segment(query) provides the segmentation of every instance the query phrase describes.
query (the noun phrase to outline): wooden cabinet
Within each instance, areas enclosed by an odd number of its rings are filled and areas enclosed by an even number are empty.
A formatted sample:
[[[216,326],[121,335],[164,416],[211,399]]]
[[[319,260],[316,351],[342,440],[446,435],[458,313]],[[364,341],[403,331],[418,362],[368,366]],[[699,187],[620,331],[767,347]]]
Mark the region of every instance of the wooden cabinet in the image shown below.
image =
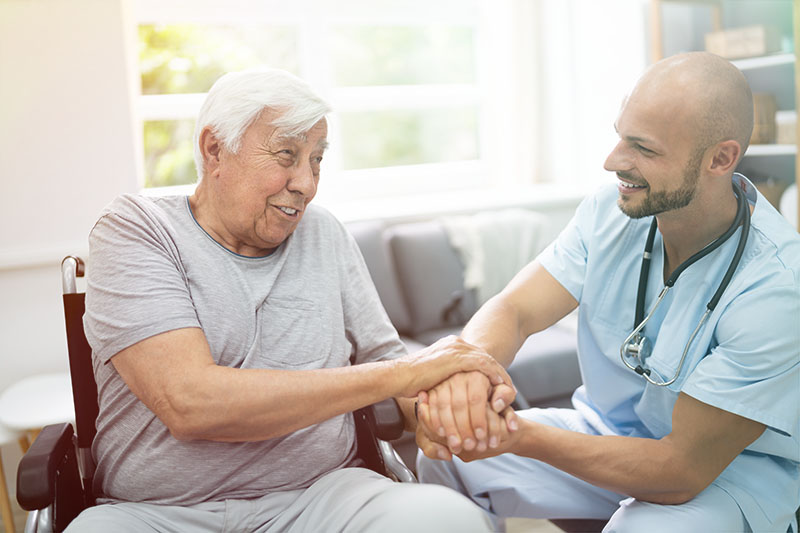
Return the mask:
[[[731,60],[746,76],[754,93],[772,95],[781,117],[797,109],[800,70],[799,66],[800,56],[797,51],[800,22],[800,0],[650,0],[650,57],[653,62],[676,53],[705,49],[705,35],[712,32],[757,26],[769,29],[778,43],[770,54]],[[767,197],[774,201],[792,183],[797,184],[797,227],[800,228],[800,162],[798,147],[800,140],[800,122],[795,121],[794,143],[751,144],[737,169],[753,181]]]

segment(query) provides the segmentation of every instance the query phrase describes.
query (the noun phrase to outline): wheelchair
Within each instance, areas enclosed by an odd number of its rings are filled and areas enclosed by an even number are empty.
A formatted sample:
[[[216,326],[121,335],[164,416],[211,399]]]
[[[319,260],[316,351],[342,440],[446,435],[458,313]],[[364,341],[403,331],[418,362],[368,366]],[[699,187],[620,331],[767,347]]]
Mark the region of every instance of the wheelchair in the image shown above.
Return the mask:
[[[17,473],[17,499],[21,507],[29,512],[25,528],[28,533],[45,533],[62,531],[82,510],[95,504],[95,496],[92,490],[94,464],[91,452],[91,445],[96,432],[95,421],[98,415],[97,387],[94,378],[90,348],[84,333],[82,319],[85,309],[85,293],[77,291],[77,278],[85,275],[85,264],[79,257],[67,256],[61,263],[63,296],[70,370],[75,410],[76,431],[70,423],[49,425],[43,429],[20,462]],[[403,419],[397,403],[391,398],[354,412],[357,454],[367,467],[398,482],[417,482],[415,477],[388,441],[399,438],[403,431]]]

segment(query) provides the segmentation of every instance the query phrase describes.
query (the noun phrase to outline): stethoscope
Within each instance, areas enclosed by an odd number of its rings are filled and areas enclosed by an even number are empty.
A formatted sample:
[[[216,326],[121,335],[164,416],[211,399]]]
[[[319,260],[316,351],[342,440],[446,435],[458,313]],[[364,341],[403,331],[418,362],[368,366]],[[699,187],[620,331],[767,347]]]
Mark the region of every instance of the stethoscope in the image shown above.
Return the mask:
[[[644,306],[649,273],[649,268],[657,225],[655,216],[650,227],[644,250],[637,294],[634,329],[620,347],[620,357],[625,366],[639,374],[651,384],[659,386],[668,386],[676,381],[686,358],[689,348],[697,334],[719,301],[724,291],[728,286],[739,263],[745,247],[750,227],[750,208],[740,185],[734,182],[733,188],[737,198],[737,213],[731,226],[718,238],[678,266],[668,279],[648,315],[644,318]],[[687,342],[674,376],[669,381],[657,381],[651,377],[651,369],[645,367],[644,360],[651,354],[652,348],[651,342],[643,333],[644,328],[668,292],[673,286],[682,272],[691,265],[712,252],[729,239],[735,232],[739,225],[742,225],[742,232],[733,258],[716,292],[708,303],[707,308]],[[628,362],[626,358],[635,359],[635,366]]]

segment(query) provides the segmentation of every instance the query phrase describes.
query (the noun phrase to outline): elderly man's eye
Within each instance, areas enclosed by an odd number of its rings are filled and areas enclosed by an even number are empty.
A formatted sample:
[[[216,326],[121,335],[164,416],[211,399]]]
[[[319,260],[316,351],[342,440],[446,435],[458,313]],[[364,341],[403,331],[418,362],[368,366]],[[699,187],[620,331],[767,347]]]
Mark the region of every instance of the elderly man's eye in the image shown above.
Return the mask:
[[[281,149],[273,152],[278,162],[284,165],[289,165],[293,164],[296,159],[294,150],[288,149]]]
[[[655,152],[639,144],[635,144],[636,148],[641,152],[646,155],[651,155],[655,154]]]

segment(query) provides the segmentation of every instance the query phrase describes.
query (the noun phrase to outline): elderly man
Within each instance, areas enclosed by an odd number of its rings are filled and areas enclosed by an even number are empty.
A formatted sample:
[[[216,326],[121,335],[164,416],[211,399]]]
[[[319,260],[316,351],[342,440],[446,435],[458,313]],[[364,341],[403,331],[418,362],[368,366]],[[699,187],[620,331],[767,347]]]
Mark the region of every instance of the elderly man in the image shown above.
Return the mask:
[[[458,350],[442,343],[408,356],[382,308],[356,244],[340,223],[324,210],[309,205],[316,192],[326,144],[328,107],[302,81],[280,70],[256,70],[224,75],[212,88],[200,112],[196,125],[195,154],[200,181],[193,195],[150,198],[128,194],[117,199],[104,211],[91,233],[85,329],[92,350],[100,407],[93,452],[97,466],[94,488],[100,504],[83,512],[70,526],[70,531],[413,531],[482,531],[490,526],[485,513],[462,495],[443,487],[395,483],[360,466],[354,454],[354,426],[351,411],[390,397],[399,397],[408,430],[414,430],[413,397],[461,371],[477,371],[496,384],[510,381],[502,366],[484,352],[460,343]]]
[[[462,445],[470,434],[449,406],[449,388],[440,386],[422,396],[420,442],[427,458],[461,454],[450,463],[419,457],[420,479],[455,487],[496,515],[608,520],[605,531],[797,531],[793,515],[800,502],[800,238],[746,178],[733,172],[749,143],[753,122],[752,97],[745,77],[729,62],[707,53],[691,53],[667,58],[647,70],[623,105],[615,125],[620,139],[604,166],[619,177],[616,187],[605,187],[582,203],[570,225],[540,257],[520,272],[502,293],[487,303],[466,326],[462,339],[481,347],[508,366],[525,337],[550,325],[579,305],[579,357],[584,384],[573,396],[574,409],[535,409],[518,412],[519,430],[504,433],[498,448],[481,451]]]

